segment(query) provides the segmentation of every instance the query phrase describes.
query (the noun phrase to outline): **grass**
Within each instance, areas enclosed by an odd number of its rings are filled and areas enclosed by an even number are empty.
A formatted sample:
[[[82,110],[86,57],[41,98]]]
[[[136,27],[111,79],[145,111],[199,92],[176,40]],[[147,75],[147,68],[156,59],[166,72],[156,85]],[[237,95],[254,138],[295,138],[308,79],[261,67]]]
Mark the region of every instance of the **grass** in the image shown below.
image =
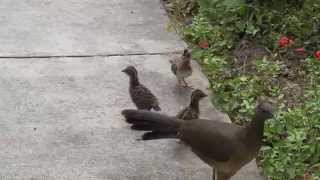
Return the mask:
[[[170,3],[170,10],[171,16],[179,26],[179,32],[193,50],[193,56],[202,66],[211,84],[211,88],[214,94],[213,103],[222,111],[226,112],[235,124],[245,125],[249,122],[258,98],[262,96],[271,98],[278,103],[278,111],[274,120],[268,122],[265,131],[265,135],[273,147],[263,147],[259,155],[259,165],[263,166],[264,174],[269,179],[281,180],[296,179],[320,179],[320,57],[314,55],[320,48],[320,2],[316,0],[295,0],[291,1],[281,0],[273,0],[267,1],[253,0],[250,4],[240,0],[203,0],[195,1],[167,0],[166,3]]]

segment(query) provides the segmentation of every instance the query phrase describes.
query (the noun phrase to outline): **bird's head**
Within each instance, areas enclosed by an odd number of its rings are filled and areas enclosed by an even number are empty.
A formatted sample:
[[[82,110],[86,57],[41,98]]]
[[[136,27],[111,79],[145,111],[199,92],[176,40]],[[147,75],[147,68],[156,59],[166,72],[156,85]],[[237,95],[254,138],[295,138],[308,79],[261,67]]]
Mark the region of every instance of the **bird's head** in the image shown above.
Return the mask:
[[[190,61],[191,59],[191,55],[188,49],[184,49],[183,56],[182,54],[183,60],[187,61]]]
[[[199,100],[203,98],[209,96],[202,91],[198,89],[197,89],[193,91],[191,95],[191,99],[194,100]]]
[[[135,67],[133,66],[129,66],[122,70],[122,72],[123,72],[129,76],[134,77],[132,76],[137,76],[137,71]]]
[[[258,117],[259,115],[259,118],[263,120],[267,120],[272,118],[274,117],[275,109],[271,102],[269,102],[265,100],[259,100],[259,102],[255,109],[255,112]]]

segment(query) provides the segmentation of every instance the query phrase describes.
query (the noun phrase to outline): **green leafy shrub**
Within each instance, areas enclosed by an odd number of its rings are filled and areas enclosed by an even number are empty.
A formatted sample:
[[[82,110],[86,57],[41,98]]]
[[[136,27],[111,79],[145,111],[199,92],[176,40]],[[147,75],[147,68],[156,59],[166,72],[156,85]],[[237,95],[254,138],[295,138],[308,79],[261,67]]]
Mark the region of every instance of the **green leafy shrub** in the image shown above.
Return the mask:
[[[282,35],[288,35],[296,38],[296,46],[305,46],[312,49],[319,48],[320,33],[320,2],[315,0],[307,0],[301,3],[300,0],[288,2],[284,0],[270,1],[261,1],[264,3],[255,2],[247,4],[240,0],[199,0],[200,7],[198,17],[195,18],[195,24],[187,29],[187,39],[197,40],[200,37],[197,37],[198,27],[199,22],[205,22],[212,33],[208,34],[204,37],[211,40],[213,44],[220,43],[221,39],[226,42],[224,48],[229,48],[237,44],[238,40],[243,37],[258,39],[269,48],[274,49],[277,47],[275,39]],[[295,7],[300,3],[299,7]]]
[[[243,125],[247,124],[251,117],[258,97],[263,96],[273,97],[279,104],[278,113],[273,121],[269,121],[266,127],[266,132],[267,139],[274,147],[263,147],[259,157],[260,164],[263,168],[265,176],[269,179],[281,180],[294,179],[315,180],[320,178],[320,72],[320,60],[314,58],[314,52],[320,49],[320,0],[202,0],[198,0],[197,3],[199,7],[191,25],[184,26],[183,36],[193,49],[193,57],[199,61],[208,77],[214,96],[212,100],[216,107],[228,114],[234,123]],[[287,37],[291,42],[283,48],[279,44],[280,37]],[[295,48],[303,48],[307,50],[300,54],[295,52]],[[243,47],[243,39],[253,43]],[[200,46],[203,41],[207,42],[209,46]],[[262,49],[269,53],[257,53]]]
[[[197,0],[163,0],[165,4],[166,8],[171,14],[175,16],[175,18],[179,20],[179,21],[183,20],[183,19],[193,15],[197,12],[198,8],[198,5]]]
[[[268,138],[268,141],[273,143],[273,148],[263,148],[261,155],[262,159],[261,162],[264,168],[265,174],[272,179],[303,179],[307,174],[311,176],[315,179],[320,179],[320,120],[320,86],[318,85],[315,89],[311,89],[308,94],[304,97],[309,100],[308,103],[296,108],[281,112],[274,121],[270,122],[266,128],[265,134]]]

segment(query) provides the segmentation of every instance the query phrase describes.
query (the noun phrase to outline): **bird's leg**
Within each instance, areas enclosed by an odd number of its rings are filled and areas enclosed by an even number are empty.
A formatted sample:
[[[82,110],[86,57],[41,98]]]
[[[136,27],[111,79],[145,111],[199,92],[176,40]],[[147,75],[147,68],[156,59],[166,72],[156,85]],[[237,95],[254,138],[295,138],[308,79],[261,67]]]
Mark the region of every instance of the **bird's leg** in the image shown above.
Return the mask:
[[[187,87],[193,89],[193,87],[188,85],[188,84],[183,77],[182,82],[184,83],[184,87]]]
[[[216,172],[216,168],[213,167],[213,169],[212,180],[217,180],[216,174],[217,176]]]
[[[265,140],[262,141],[262,146],[267,146],[273,148],[273,144]]]
[[[184,78],[182,78],[182,82],[183,82],[185,87],[188,87],[188,85]]]
[[[218,174],[216,175],[217,179],[215,180],[229,180],[230,179],[232,175],[221,172],[215,172]]]
[[[181,140],[177,140],[179,141],[177,143],[181,145],[184,144]]]

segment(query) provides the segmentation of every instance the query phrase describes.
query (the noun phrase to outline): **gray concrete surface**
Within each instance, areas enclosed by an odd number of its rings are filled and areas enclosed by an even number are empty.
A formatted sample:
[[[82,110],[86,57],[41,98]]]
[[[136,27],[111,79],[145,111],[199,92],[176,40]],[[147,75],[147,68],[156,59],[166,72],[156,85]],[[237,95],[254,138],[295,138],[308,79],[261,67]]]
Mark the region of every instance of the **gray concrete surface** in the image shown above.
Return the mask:
[[[188,103],[190,90],[176,86],[176,80],[170,72],[168,60],[169,56],[127,56],[129,57],[87,58],[19,59],[2,59],[0,65],[0,114],[1,118],[0,125],[0,174],[2,179],[32,179],[36,180],[67,179],[98,179],[123,180],[128,179],[147,180],[151,179],[184,180],[205,180],[210,179],[211,169],[196,157],[184,146],[179,144],[174,140],[164,140],[145,142],[134,141],[139,138],[140,132],[130,131],[119,112],[125,108],[134,108],[128,97],[128,77],[119,71],[129,64],[134,65],[139,69],[141,81],[152,90],[159,98],[163,112],[174,114]],[[189,80],[192,85],[205,90],[208,84],[202,73],[197,69],[193,77]],[[212,116],[212,113],[217,113],[212,108],[207,98],[201,105],[203,112],[202,117]],[[245,170],[238,179],[249,179],[257,175],[249,169],[250,174]],[[226,117],[219,113],[220,118]]]
[[[127,65],[135,65],[140,72],[141,79],[159,98],[164,113],[174,114],[188,103],[190,90],[177,87],[175,77],[171,74],[168,61],[173,55],[149,55],[155,53],[172,52],[183,49],[185,45],[178,37],[165,31],[167,19],[157,0],[103,0],[99,1],[79,0],[1,0],[0,7],[0,141],[0,179],[9,180],[148,180],[211,180],[211,169],[195,156],[188,148],[174,140],[164,140],[145,142],[136,142],[141,133],[131,131],[120,115],[121,109],[134,107],[128,96],[128,77],[119,71]],[[233,180],[251,180],[260,179],[256,166],[253,162],[236,176]],[[197,64],[193,63],[196,70],[192,78],[187,79],[191,85],[205,90],[209,85]],[[218,117],[228,122],[228,116],[214,111],[208,98],[201,103],[202,117]],[[39,56],[58,56],[62,58],[44,58]],[[84,56],[88,57],[68,58],[64,56]],[[129,55],[131,54],[147,54],[145,55]],[[5,56],[21,58],[6,58]]]
[[[177,50],[183,45],[182,41],[179,41],[174,34],[166,32],[165,26],[168,21],[164,10],[160,9],[159,1],[155,0],[0,0],[0,56],[32,56],[39,55],[44,56],[71,55],[116,54],[139,53],[166,52]]]

